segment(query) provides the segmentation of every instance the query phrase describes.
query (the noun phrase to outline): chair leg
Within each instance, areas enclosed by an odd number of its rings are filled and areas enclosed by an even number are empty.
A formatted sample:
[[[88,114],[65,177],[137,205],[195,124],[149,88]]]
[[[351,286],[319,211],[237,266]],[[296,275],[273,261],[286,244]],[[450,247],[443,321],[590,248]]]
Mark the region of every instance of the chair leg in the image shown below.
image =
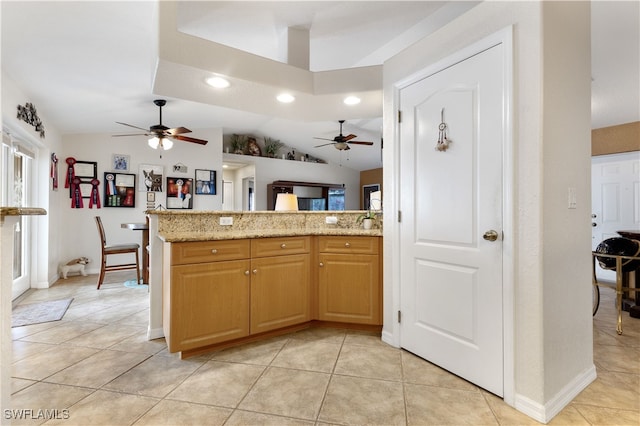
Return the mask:
[[[101,269],[98,282],[97,289],[99,290],[103,282],[105,274],[106,262],[106,257],[104,256],[103,255],[102,260]]]
[[[135,253],[136,261],[136,268],[137,280],[137,284],[140,285],[141,278],[140,269],[139,256],[138,251],[137,249]]]

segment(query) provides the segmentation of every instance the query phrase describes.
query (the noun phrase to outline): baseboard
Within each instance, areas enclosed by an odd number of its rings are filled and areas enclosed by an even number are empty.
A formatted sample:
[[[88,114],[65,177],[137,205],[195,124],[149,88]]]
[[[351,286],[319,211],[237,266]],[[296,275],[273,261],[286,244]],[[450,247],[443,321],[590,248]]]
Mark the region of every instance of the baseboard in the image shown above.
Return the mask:
[[[149,328],[148,330],[147,337],[148,335],[148,340],[152,340],[162,338],[164,337],[164,332],[162,328],[157,328],[153,329]]]
[[[399,347],[399,346],[394,340],[393,333],[383,330],[381,333],[381,340],[386,343],[394,347]]]
[[[516,394],[514,407],[519,411],[540,422],[545,424],[550,421],[559,413],[581,392],[591,383],[597,378],[595,365],[593,365],[584,371],[565,386],[552,398],[544,405],[541,404],[521,395]]]

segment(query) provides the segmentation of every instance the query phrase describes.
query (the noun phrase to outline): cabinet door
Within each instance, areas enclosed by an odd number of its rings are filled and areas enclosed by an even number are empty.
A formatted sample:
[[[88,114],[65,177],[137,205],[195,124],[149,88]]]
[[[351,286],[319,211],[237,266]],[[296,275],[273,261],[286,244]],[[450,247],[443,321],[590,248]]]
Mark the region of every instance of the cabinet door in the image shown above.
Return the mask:
[[[250,264],[249,260],[239,260],[201,264],[173,266],[171,274],[170,336],[166,336],[170,352],[192,349],[249,335],[249,314]]]
[[[351,255],[320,253],[319,258],[319,279],[318,283],[319,293],[319,320],[353,323],[381,325],[381,319],[380,311],[381,299],[379,257],[375,255]]]
[[[251,333],[254,334],[310,321],[310,254],[295,255],[253,259],[251,263],[252,267],[251,282]]]

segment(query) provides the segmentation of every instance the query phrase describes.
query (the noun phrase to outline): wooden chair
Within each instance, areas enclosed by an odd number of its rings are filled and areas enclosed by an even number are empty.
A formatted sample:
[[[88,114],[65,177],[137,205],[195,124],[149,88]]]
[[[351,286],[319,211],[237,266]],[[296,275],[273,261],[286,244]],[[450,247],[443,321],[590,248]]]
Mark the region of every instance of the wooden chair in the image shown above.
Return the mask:
[[[104,228],[100,217],[96,215],[95,219],[99,232],[102,246],[101,261],[101,269],[97,289],[99,289],[103,282],[104,278],[106,272],[118,270],[126,270],[135,269],[137,274],[137,282],[140,283],[140,276],[139,257],[138,250],[141,246],[137,243],[125,244],[107,245]],[[107,259],[108,255],[126,254],[129,253],[135,253],[136,263],[116,264],[107,265]]]

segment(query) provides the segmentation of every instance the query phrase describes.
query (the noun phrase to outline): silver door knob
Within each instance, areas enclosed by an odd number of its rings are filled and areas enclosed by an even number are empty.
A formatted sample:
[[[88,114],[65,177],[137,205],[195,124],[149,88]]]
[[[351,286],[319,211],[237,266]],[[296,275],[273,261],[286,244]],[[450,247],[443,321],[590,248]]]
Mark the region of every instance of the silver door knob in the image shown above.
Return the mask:
[[[494,230],[489,230],[484,233],[483,238],[484,239],[488,241],[496,241],[498,238],[498,232]]]

